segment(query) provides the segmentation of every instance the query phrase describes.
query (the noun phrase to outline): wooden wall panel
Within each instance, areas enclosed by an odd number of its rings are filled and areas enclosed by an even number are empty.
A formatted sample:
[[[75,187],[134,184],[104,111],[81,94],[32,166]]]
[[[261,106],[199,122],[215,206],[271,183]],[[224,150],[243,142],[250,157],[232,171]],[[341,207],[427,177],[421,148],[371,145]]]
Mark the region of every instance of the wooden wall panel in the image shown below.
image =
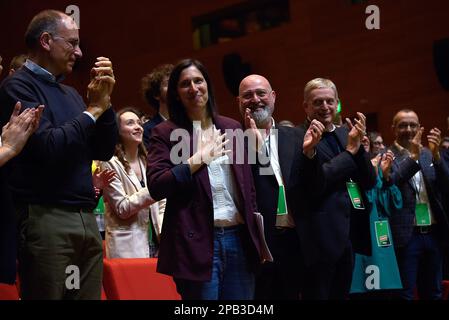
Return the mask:
[[[23,37],[27,24],[33,15],[44,8],[64,9],[69,4],[79,5],[81,12],[81,40],[84,57],[67,81],[84,93],[88,82],[88,72],[96,56],[105,54],[113,59],[117,80],[113,100],[116,108],[133,105],[146,111],[150,110],[140,97],[140,78],[156,65],[186,57],[195,57],[202,61],[210,71],[216,91],[221,113],[236,118],[240,117],[235,100],[227,90],[222,76],[221,65],[223,55],[234,52],[239,53],[244,61],[251,64],[253,72],[267,76],[277,93],[277,107],[275,115],[277,119],[290,119],[296,123],[303,121],[302,92],[306,81],[318,76],[331,78],[337,85],[344,108],[344,115],[351,116],[357,111],[369,113],[377,112],[379,127],[388,142],[393,141],[390,129],[392,115],[400,108],[409,107],[417,111],[425,128],[436,126],[446,129],[445,119],[449,114],[449,92],[442,89],[438,82],[433,65],[432,46],[434,41],[449,36],[449,1],[441,0],[423,2],[399,0],[368,1],[354,6],[350,0],[291,0],[290,5],[292,21],[287,25],[195,51],[192,45],[191,17],[210,12],[241,1],[195,0],[183,2],[173,0],[140,2],[136,1],[115,2],[78,0],[70,1],[45,0],[40,1],[2,0],[0,4],[0,53],[4,58],[4,67],[12,56],[24,50]],[[376,4],[380,7],[381,21],[381,30],[366,30],[365,25],[365,7],[370,4]]]

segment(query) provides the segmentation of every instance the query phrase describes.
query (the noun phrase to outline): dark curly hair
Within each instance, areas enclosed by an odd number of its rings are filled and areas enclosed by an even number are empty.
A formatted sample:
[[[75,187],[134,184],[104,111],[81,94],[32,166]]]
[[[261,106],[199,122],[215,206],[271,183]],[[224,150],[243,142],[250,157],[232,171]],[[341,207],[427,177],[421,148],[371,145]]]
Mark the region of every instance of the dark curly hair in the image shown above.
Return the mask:
[[[160,87],[164,77],[169,77],[172,70],[174,66],[171,64],[164,64],[159,66],[152,70],[152,72],[144,76],[141,81],[141,89],[143,96],[147,103],[157,111],[159,111],[159,100],[155,98],[160,96],[161,92],[160,91]]]

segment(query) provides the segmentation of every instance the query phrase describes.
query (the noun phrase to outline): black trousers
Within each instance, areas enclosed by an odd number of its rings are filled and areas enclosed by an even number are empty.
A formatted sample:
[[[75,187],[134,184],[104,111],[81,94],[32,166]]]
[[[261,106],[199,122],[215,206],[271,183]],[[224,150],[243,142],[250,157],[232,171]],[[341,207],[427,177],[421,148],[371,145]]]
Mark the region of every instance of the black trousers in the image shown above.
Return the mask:
[[[348,298],[351,285],[354,259],[352,247],[349,242],[341,256],[335,263],[319,262],[312,265],[306,268],[303,292],[303,299],[308,300],[343,300]]]
[[[274,263],[265,263],[256,277],[255,299],[262,300],[300,300],[303,269],[303,263],[302,263],[299,238],[295,229],[289,228],[283,229],[275,229],[270,244],[270,250],[274,259]]]

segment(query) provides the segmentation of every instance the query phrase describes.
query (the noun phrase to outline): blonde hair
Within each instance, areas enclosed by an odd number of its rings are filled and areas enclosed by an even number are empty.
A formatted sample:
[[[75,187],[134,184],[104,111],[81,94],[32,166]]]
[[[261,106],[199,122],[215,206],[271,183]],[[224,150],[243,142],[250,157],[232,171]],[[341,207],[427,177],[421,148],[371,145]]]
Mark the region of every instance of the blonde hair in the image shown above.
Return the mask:
[[[314,79],[309,81],[306,85],[304,89],[304,102],[307,102],[308,99],[311,91],[315,89],[330,88],[334,91],[335,95],[335,97],[338,101],[338,94],[337,89],[335,85],[331,80],[323,78],[316,78]]]

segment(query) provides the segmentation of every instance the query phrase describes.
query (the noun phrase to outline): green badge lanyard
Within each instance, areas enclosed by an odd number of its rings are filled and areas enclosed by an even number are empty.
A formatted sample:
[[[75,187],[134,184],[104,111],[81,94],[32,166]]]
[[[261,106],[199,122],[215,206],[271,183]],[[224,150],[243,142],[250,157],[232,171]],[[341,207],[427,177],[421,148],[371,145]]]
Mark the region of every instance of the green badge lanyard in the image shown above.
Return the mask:
[[[282,178],[278,172],[277,171],[279,170],[276,170],[272,169],[279,187],[278,192],[278,200],[277,211],[277,215],[286,215],[287,213],[287,206],[285,192],[285,187],[283,183]],[[271,131],[269,135],[268,134],[268,139],[265,144],[266,146],[266,150],[267,156],[270,160],[270,163],[272,163],[271,158]],[[278,163],[279,165],[279,160]]]
[[[389,226],[389,224],[388,220],[381,220],[379,221],[375,221],[375,229],[377,244],[379,247],[383,247],[390,246],[391,244]]]
[[[351,178],[350,181],[346,183],[348,193],[351,200],[352,204],[355,209],[365,209],[361,194],[360,189],[356,182],[353,182]]]
[[[423,189],[423,183],[424,185],[423,177],[421,173],[421,171],[417,172],[420,176],[419,181],[414,177],[412,178],[415,191],[416,195],[416,202],[415,213],[416,225],[419,226],[427,226],[431,225],[431,217],[429,208],[427,203],[421,201],[421,193]]]
[[[105,210],[104,206],[104,202],[103,197],[102,195],[99,199],[97,207],[94,210],[94,214],[99,215],[103,215]]]

